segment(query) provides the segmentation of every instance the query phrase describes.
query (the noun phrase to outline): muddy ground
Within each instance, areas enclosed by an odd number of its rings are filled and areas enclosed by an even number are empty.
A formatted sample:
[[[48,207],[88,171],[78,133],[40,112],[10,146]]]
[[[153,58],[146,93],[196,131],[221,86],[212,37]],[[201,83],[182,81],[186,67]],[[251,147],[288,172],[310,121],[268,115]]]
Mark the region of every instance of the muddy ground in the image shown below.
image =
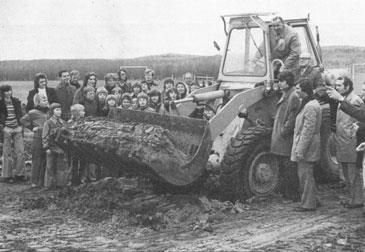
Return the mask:
[[[28,183],[8,184],[0,183],[0,252],[7,251],[215,251],[365,251],[365,219],[362,215],[362,209],[348,210],[342,207],[340,202],[345,196],[345,189],[333,189],[327,185],[318,187],[322,206],[317,212],[299,213],[291,211],[298,204],[284,200],[276,194],[268,198],[253,198],[244,203],[236,202],[235,204],[214,200],[198,194],[173,195],[154,192],[148,182],[137,179],[114,179],[110,178],[73,188],[68,188],[51,191],[43,189],[31,189]]]

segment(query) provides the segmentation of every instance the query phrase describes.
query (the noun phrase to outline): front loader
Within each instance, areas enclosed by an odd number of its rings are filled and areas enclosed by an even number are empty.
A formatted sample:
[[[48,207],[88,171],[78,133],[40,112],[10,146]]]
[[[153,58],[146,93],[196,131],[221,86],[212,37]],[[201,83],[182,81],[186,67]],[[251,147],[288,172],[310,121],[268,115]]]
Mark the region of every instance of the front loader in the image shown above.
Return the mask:
[[[257,195],[268,195],[278,188],[280,181],[279,167],[276,157],[270,153],[270,145],[273,121],[276,110],[277,97],[264,97],[264,89],[275,89],[277,82],[274,75],[274,68],[280,60],[272,58],[269,44],[270,22],[266,21],[272,13],[252,13],[246,14],[222,16],[227,40],[219,72],[217,84],[196,90],[183,100],[176,101],[179,116],[119,109],[114,109],[110,112],[107,124],[111,125],[101,138],[96,132],[93,137],[86,137],[81,134],[85,129],[85,125],[64,135],[71,142],[72,150],[102,163],[118,164],[120,169],[144,176],[152,177],[166,185],[177,188],[189,188],[203,180],[208,165],[220,168],[220,190],[224,198],[231,200]],[[323,158],[320,165],[322,177],[333,177],[337,175],[337,164],[331,146],[330,122],[328,105],[323,105],[322,154]],[[284,21],[297,31],[300,39],[302,51],[311,54],[313,66],[321,67],[322,62],[306,19],[294,19]],[[215,113],[209,120],[191,117],[204,107],[212,109]],[[155,140],[164,141],[165,145],[156,146]]]

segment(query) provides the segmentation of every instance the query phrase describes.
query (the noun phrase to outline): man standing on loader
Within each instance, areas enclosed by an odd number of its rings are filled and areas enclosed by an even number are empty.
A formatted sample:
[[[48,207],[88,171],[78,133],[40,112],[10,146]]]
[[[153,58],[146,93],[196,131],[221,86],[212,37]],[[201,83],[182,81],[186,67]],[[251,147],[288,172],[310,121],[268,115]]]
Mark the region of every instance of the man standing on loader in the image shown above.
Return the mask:
[[[275,78],[279,72],[281,67],[281,71],[286,70],[290,71],[296,74],[299,68],[299,57],[301,53],[301,46],[297,32],[291,27],[285,23],[281,17],[278,16],[273,18],[270,28],[269,33],[270,46],[271,54],[270,62],[275,59],[279,59],[283,61],[284,66],[276,64],[274,71]],[[261,44],[253,62],[255,64],[264,55],[260,52],[263,52],[264,44]]]

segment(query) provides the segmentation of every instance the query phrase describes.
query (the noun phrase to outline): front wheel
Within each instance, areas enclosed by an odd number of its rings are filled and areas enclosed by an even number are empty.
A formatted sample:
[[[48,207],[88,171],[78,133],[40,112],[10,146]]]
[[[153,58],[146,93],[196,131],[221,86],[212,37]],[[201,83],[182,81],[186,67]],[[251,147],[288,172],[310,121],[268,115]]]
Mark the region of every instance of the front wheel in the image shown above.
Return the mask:
[[[272,129],[261,126],[254,126],[246,129],[237,134],[232,140],[223,158],[220,179],[221,191],[224,198],[229,200],[244,199],[253,195],[260,196],[269,195],[279,187],[279,168],[278,161],[274,155],[270,153],[270,144]]]

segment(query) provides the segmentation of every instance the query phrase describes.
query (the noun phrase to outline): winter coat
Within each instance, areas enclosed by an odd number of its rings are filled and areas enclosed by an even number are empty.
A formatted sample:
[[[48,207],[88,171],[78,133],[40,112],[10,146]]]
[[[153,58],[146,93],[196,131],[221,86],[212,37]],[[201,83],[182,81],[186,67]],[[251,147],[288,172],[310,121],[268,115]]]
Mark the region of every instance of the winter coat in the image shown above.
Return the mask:
[[[61,105],[62,115],[62,119],[66,121],[70,118],[70,110],[76,90],[74,86],[62,84],[60,83],[56,88],[55,90],[58,101]]]
[[[19,125],[20,125],[20,120],[22,116],[22,111],[21,104],[20,100],[14,97],[11,97],[12,103],[14,107],[14,111]],[[8,113],[6,105],[4,100],[2,98],[0,101],[0,124],[3,128],[5,125],[5,121],[8,115]]]
[[[291,160],[296,162],[299,161],[314,162],[320,160],[321,150],[321,145],[320,132],[322,117],[321,108],[319,103],[316,99],[312,99],[314,100],[309,101],[299,113],[296,118],[294,133],[293,144],[291,156]],[[305,160],[298,160],[296,156],[303,156]]]
[[[277,110],[275,118],[271,142],[271,152],[277,155],[280,155],[290,157],[292,148],[293,138],[296,116],[300,108],[301,103],[299,98],[296,92],[294,87],[290,87],[287,91],[283,93],[280,99],[277,104]]]
[[[86,99],[81,103],[79,104],[82,104],[85,108],[85,116],[96,116],[97,114],[98,107],[97,102],[96,100],[91,100],[91,101]]]
[[[119,82],[118,85],[122,90],[123,95],[125,93],[131,93],[132,91],[132,87],[131,83],[127,82],[122,82],[124,83]]]
[[[42,145],[44,149],[49,149],[54,152],[60,153],[64,152],[62,150],[56,143],[61,127],[65,125],[65,121],[61,120],[63,119],[58,119],[53,116],[47,120],[44,124],[42,135]]]
[[[336,119],[336,150],[337,150],[336,154],[338,162],[355,162],[357,154],[356,151],[357,142],[356,137],[356,130],[353,123],[359,122],[357,120],[344,112],[340,109],[338,109]],[[360,97],[351,92],[351,93],[347,95],[346,100],[351,104],[355,106],[362,106],[363,102]]]
[[[34,105],[34,99],[33,101],[35,94],[39,93],[38,92],[38,87],[36,90],[36,88],[29,91],[27,99],[26,112],[30,111],[30,110],[35,108]],[[52,88],[46,87],[46,92],[49,105],[50,104],[54,103],[58,103],[58,99],[54,88]]]

